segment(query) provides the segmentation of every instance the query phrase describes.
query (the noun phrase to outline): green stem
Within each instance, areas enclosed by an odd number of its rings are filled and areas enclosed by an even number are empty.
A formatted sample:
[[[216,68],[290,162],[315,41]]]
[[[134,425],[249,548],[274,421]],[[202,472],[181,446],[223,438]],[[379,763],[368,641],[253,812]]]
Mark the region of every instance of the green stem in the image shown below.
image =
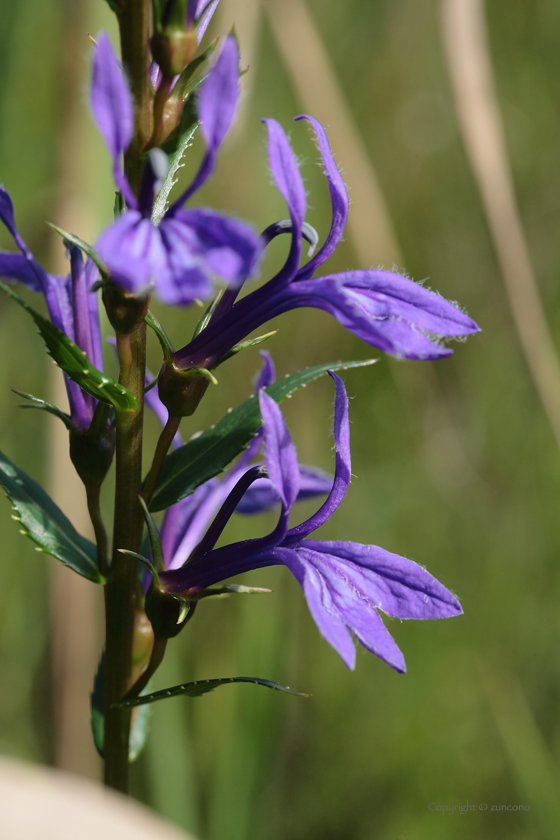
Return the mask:
[[[95,534],[97,549],[98,563],[101,574],[106,577],[108,573],[108,543],[107,534],[101,514],[100,503],[101,484],[95,485],[85,485],[88,510]]]
[[[132,141],[125,155],[125,170],[133,191],[138,194],[143,166],[141,155],[152,134],[152,92],[149,74],[150,60],[149,42],[151,13],[151,0],[124,0],[123,10],[118,16],[121,44],[122,59],[129,81],[134,102],[135,130]]]
[[[146,328],[144,323],[129,335],[116,337],[121,368],[119,381],[136,396],[139,406],[138,411],[116,412],[116,480],[113,555],[105,589],[106,624],[104,738],[105,784],[126,793],[128,789],[128,753],[130,726],[130,712],[112,707],[130,688],[137,579],[137,561],[118,552],[119,547],[140,552],[144,516],[137,498],[141,488],[143,408],[146,356]],[[138,195],[142,174],[142,152],[152,133],[152,109],[149,73],[150,53],[149,47],[151,0],[124,0],[122,10],[118,15],[123,64],[130,84],[134,102],[135,126],[134,136],[125,155],[125,171],[134,192]]]
[[[170,417],[160,435],[154,455],[151,467],[145,483],[142,495],[148,507],[155,488],[167,453],[180,424],[181,417]]]
[[[130,725],[130,712],[125,709],[116,709],[112,706],[125,695],[130,686],[134,621],[136,603],[137,561],[118,552],[118,548],[126,548],[136,552],[140,551],[144,519],[138,498],[141,488],[141,476],[143,397],[145,371],[146,329],[143,323],[135,332],[128,336],[117,336],[117,346],[121,367],[119,382],[135,394],[139,404],[139,411],[116,412],[116,480],[113,555],[105,590],[106,624],[105,677],[105,734],[104,738],[105,784],[124,792],[128,790],[128,749]]]
[[[173,78],[162,77],[154,98],[153,117],[153,133],[145,149],[150,149],[160,145],[165,138],[165,132],[164,111],[166,102],[170,92],[173,81]]]

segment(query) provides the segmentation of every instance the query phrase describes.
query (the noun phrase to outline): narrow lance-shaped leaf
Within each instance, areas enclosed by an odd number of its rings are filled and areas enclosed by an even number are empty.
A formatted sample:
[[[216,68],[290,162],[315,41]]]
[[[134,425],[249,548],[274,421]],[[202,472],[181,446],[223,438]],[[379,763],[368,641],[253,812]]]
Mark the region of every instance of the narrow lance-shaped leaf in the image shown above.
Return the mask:
[[[182,162],[183,157],[192,142],[193,137],[199,124],[193,100],[189,99],[183,109],[180,122],[161,147],[169,156],[169,168],[160,190],[154,202],[151,220],[154,225],[159,225],[166,211],[170,194],[176,183],[176,176]]]
[[[61,420],[69,431],[76,431],[76,428],[69,415],[64,412],[56,406],[46,401],[27,393],[12,388],[13,392],[31,402],[27,404],[20,404],[19,407],[25,409],[37,409],[46,411]]]
[[[104,280],[108,279],[109,273],[100,256],[91,245],[73,234],[67,232],[57,226],[53,223],[47,222],[51,228],[55,230],[66,241],[82,250],[92,261],[95,264]]]
[[[52,358],[68,377],[74,381],[85,391],[98,400],[114,406],[116,410],[138,410],[138,404],[134,395],[124,387],[99,371],[88,359],[86,354],[67,336],[52,323],[37,312],[8,286],[0,280],[0,289],[26,310],[34,320]]]
[[[12,462],[7,456],[0,452],[0,482],[13,506],[15,511],[13,518],[19,522],[23,533],[36,543],[39,550],[56,558],[82,576],[96,583],[105,582],[98,569],[96,548],[91,542],[80,535],[60,509],[37,482]]]
[[[260,678],[248,677],[235,677],[231,678],[220,678],[196,681],[176,686],[149,694],[139,696],[130,700],[120,702],[114,705],[123,708],[129,708],[148,704],[171,697],[182,696],[197,697],[208,693],[221,686],[234,683],[247,683],[264,686],[291,695],[303,697],[311,697],[308,693],[297,692],[276,682]]]
[[[249,587],[237,584],[224,584],[207,588],[198,593],[197,598],[198,600],[211,597],[216,598],[223,598],[228,597],[232,594],[270,594],[274,591],[268,588],[256,587]]]
[[[149,309],[144,319],[146,323],[154,331],[160,343],[165,360],[171,363],[174,350],[173,346],[162,325],[153,313]]]
[[[228,413],[213,427],[168,455],[164,462],[158,483],[150,505],[150,510],[157,511],[166,508],[189,495],[201,484],[221,472],[246,447],[261,425],[261,418],[257,396],[252,396],[239,406]],[[335,371],[371,365],[375,360],[331,363],[309,368],[275,382],[266,389],[267,393],[279,403],[298,389],[325,374],[330,370]]]
[[[225,354],[218,361],[213,367],[214,370],[220,365],[242,351],[257,346],[273,337],[278,331],[277,329],[266,334],[250,339],[246,340],[235,345]]]

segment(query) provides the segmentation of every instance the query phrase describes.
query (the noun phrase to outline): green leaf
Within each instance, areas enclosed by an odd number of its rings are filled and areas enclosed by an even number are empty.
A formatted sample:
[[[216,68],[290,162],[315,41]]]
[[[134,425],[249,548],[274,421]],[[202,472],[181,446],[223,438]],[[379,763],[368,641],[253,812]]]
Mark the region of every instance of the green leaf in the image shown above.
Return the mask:
[[[248,587],[243,585],[233,584],[224,584],[205,589],[199,592],[197,596],[197,600],[210,597],[219,598],[225,598],[232,594],[269,594],[274,591],[270,589],[257,587]]]
[[[231,358],[238,353],[244,350],[249,349],[262,343],[268,340],[272,337],[277,334],[278,330],[274,330],[266,334],[250,339],[246,340],[235,345],[225,354],[218,361],[213,367],[214,370],[220,365]]]
[[[114,406],[116,410],[138,410],[138,404],[134,395],[118,383],[106,376],[93,365],[89,361],[86,354],[66,335],[47,319],[38,313],[8,286],[0,280],[0,289],[19,304],[29,313],[35,322],[51,356],[60,368],[85,391],[98,400]]]
[[[212,54],[215,50],[219,40],[217,37],[204,51],[191,62],[187,66],[180,75],[173,90],[173,95],[184,100],[188,94],[206,78],[208,72],[196,77],[193,76],[198,69]]]
[[[91,724],[94,743],[99,754],[103,759],[104,743],[104,687],[105,653],[103,652],[95,679],[93,691],[90,698],[91,702]],[[129,752],[128,759],[130,763],[134,762],[140,755],[145,745],[149,729],[149,721],[151,714],[151,706],[146,706],[137,710],[132,716],[129,740]],[[141,692],[140,697],[150,690],[151,682]]]
[[[191,145],[194,134],[199,125],[193,100],[189,98],[183,109],[180,122],[161,147],[169,156],[169,169],[154,203],[151,218],[153,225],[159,225],[167,209],[169,196],[176,182],[176,176],[187,148]]]
[[[208,325],[223,295],[223,289],[219,289],[215,297],[210,303],[197,325],[193,334],[193,339]]]
[[[108,270],[101,258],[90,244],[81,239],[74,234],[68,233],[51,222],[46,223],[68,242],[82,250],[93,262],[97,266],[103,279],[107,280],[109,276]]]
[[[179,696],[186,696],[195,697],[204,695],[223,685],[235,683],[247,683],[259,685],[296,696],[310,697],[310,694],[293,691],[288,687],[283,686],[276,682],[264,679],[251,677],[236,677],[232,678],[220,678],[196,681],[176,686],[149,694],[141,695],[135,698],[115,704],[116,707],[127,708],[134,707],[152,703],[162,699]]]
[[[69,432],[77,431],[75,426],[70,416],[57,407],[50,403],[27,393],[12,388],[12,391],[22,397],[31,401],[31,404],[20,404],[19,408],[28,409],[37,409],[44,410],[62,420]]]
[[[191,494],[198,486],[219,473],[246,447],[261,425],[258,397],[254,395],[226,415],[213,427],[168,455],[165,459],[150,507],[154,511],[162,510]],[[328,371],[344,370],[373,364],[375,360],[331,363],[308,368],[274,383],[264,390],[279,403],[299,388],[324,375]]]
[[[107,4],[108,4],[112,11],[118,14],[122,11],[123,7],[123,0],[106,0]]]
[[[13,506],[15,511],[13,518],[19,522],[23,533],[37,544],[38,550],[55,557],[82,576],[96,583],[105,583],[97,565],[97,551],[95,546],[76,531],[72,524],[39,484],[10,460],[7,456],[0,452],[0,482]]]
[[[172,363],[174,350],[173,346],[162,325],[153,313],[149,309],[144,319],[147,325],[154,331],[159,341],[164,357],[166,361]]]

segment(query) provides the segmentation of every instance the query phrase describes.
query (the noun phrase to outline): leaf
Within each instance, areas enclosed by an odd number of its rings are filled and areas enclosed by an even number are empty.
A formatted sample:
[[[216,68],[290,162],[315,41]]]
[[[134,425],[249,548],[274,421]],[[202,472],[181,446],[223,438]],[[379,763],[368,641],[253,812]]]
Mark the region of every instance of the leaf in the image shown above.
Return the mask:
[[[86,354],[67,336],[52,323],[37,312],[8,286],[0,280],[0,289],[26,310],[31,316],[35,322],[51,356],[68,377],[74,381],[85,391],[98,400],[114,406],[116,410],[138,410],[138,403],[134,395],[121,385],[103,374],[88,359]]]
[[[95,678],[93,691],[90,697],[91,705],[91,724],[94,743],[99,754],[103,759],[104,745],[104,686],[105,652],[103,652]],[[140,755],[145,745],[149,729],[149,721],[151,714],[151,706],[146,706],[137,710],[132,716],[129,740],[129,752],[128,759],[130,763],[134,762]],[[147,684],[140,696],[150,690],[150,683]]]
[[[194,107],[190,98],[184,107],[179,125],[170,135],[162,146],[163,150],[169,155],[169,168],[160,190],[154,202],[151,219],[154,225],[158,225],[166,212],[169,196],[176,182],[175,178],[181,165],[182,159],[187,149],[191,144],[195,132],[199,125],[197,117],[193,111]]]
[[[36,481],[10,461],[8,457],[0,451],[0,481],[16,512],[13,516],[21,525],[22,532],[36,543],[39,550],[56,558],[79,574],[95,583],[105,583],[98,567],[96,547],[88,540],[81,536],[63,513],[40,485]]]
[[[220,365],[231,358],[238,353],[244,350],[249,349],[262,343],[268,340],[272,337],[277,334],[278,330],[274,330],[266,334],[250,339],[246,340],[235,345],[225,354],[219,359],[213,367],[214,370]]]
[[[263,686],[296,696],[310,697],[310,694],[293,691],[288,687],[283,686],[276,682],[260,678],[248,677],[235,677],[231,678],[220,678],[196,681],[176,686],[149,694],[142,695],[132,699],[115,704],[117,707],[128,708],[152,703],[162,699],[179,696],[186,696],[195,697],[204,695],[223,685],[235,683],[249,683]]]
[[[228,597],[232,594],[269,594],[273,592],[273,590],[267,588],[253,587],[248,587],[243,585],[233,584],[224,584],[205,589],[198,593],[197,600],[210,597],[221,598]]]
[[[108,4],[112,11],[119,15],[122,10],[123,6],[123,0],[106,0],[107,4]]]
[[[149,309],[144,319],[147,325],[154,331],[159,341],[165,360],[171,364],[173,361],[173,356],[174,348],[162,325],[153,313]]]
[[[165,509],[194,492],[198,486],[219,473],[247,446],[261,424],[258,396],[254,395],[239,406],[225,415],[215,426],[185,444],[166,456],[150,506],[152,512]],[[375,360],[330,363],[303,370],[274,383],[264,390],[279,403],[295,391],[330,371],[335,371],[371,365]]]
[[[31,401],[31,404],[20,404],[19,408],[28,409],[38,409],[46,411],[62,420],[69,432],[76,431],[76,428],[72,421],[70,416],[57,407],[50,403],[32,395],[12,388],[12,391],[22,397]]]
[[[191,91],[202,82],[208,73],[202,74],[196,78],[194,75],[204,61],[211,57],[216,48],[219,39],[217,37],[204,51],[191,62],[187,66],[180,75],[173,90],[173,95],[178,97],[183,101]]]
[[[108,270],[98,254],[91,245],[73,234],[68,233],[51,222],[46,223],[68,242],[82,250],[92,261],[98,268],[103,279],[107,280],[109,276]]]

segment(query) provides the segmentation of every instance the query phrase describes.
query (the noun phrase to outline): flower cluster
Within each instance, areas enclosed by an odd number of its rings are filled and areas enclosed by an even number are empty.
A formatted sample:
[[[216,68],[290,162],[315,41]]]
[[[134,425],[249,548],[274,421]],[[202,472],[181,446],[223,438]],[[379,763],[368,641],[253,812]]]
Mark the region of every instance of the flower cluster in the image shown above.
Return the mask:
[[[258,384],[267,477],[282,508],[277,526],[269,535],[216,548],[216,544],[233,512],[242,509],[253,481],[263,481],[263,470],[246,467],[255,450],[247,454],[222,484],[213,480],[201,486],[195,494],[168,512],[162,528],[162,547],[167,570],[159,572],[158,591],[193,602],[204,596],[206,588],[238,574],[266,566],[285,565],[301,584],[311,613],[322,635],[335,649],[349,668],[354,669],[356,653],[349,630],[363,646],[398,671],[406,671],[403,655],[379,617],[378,610],[401,619],[429,619],[449,617],[462,613],[459,602],[447,589],[418,564],[376,546],[349,542],[309,539],[335,512],[344,498],[351,476],[348,411],[348,401],[342,380],[332,372],[336,388],[334,419],[336,467],[326,500],[316,513],[299,525],[289,528],[290,511],[305,487],[293,444],[278,405],[262,388],[263,376]],[[209,521],[209,511],[228,495],[204,537],[201,526]],[[269,503],[255,494],[249,503],[264,509]]]
[[[306,197],[301,175],[285,131],[274,119],[265,119],[270,170],[290,216],[268,225],[260,235],[243,221],[205,207],[184,207],[215,171],[219,150],[234,119],[239,97],[239,53],[234,35],[227,36],[213,65],[197,76],[198,69],[214,52],[214,46],[198,55],[199,44],[219,0],[168,0],[155,5],[151,76],[154,131],[142,152],[138,191],[133,190],[124,163],[134,138],[134,106],[127,79],[105,32],[96,40],[90,106],[110,154],[118,195],[116,219],[98,237],[93,249],[71,236],[94,260],[83,261],[81,250],[67,240],[70,274],[66,278],[50,275],[37,263],[16,228],[10,196],[0,187],[0,216],[20,251],[0,253],[0,274],[44,295],[51,322],[78,346],[78,356],[103,371],[96,289],[102,287],[110,321],[120,336],[121,363],[134,364],[128,340],[139,322],[145,318],[158,333],[165,355],[155,388],[135,396],[121,387],[131,400],[121,411],[139,410],[141,396],[165,425],[143,491],[149,504],[170,444],[180,447],[179,420],[196,409],[215,367],[240,349],[253,331],[292,308],[320,308],[369,345],[398,357],[418,360],[443,358],[452,352],[438,340],[478,332],[476,323],[452,303],[396,272],[374,269],[316,275],[341,241],[349,209],[347,191],[321,124],[313,116],[301,115],[316,137],[333,208],[330,230],[315,255],[302,260],[302,240],[317,237],[306,221]],[[433,619],[456,615],[462,612],[456,597],[417,563],[373,545],[317,539],[313,535],[334,514],[344,498],[351,479],[348,402],[342,379],[329,370],[335,384],[334,433],[336,456],[334,477],[299,463],[279,406],[268,392],[275,379],[273,361],[265,354],[253,401],[260,406],[261,427],[233,468],[220,477],[214,474],[240,453],[248,438],[226,453],[209,482],[198,474],[195,491],[167,509],[159,533],[145,506],[154,563],[115,541],[115,549],[144,560],[150,571],[136,605],[152,622],[156,641],[141,680],[144,684],[160,662],[168,638],[178,633],[199,600],[216,591],[213,587],[238,574],[268,566],[286,566],[300,583],[317,628],[350,669],[356,664],[353,637],[397,671],[405,671],[404,657],[379,616],[379,611],[396,618]],[[215,296],[193,339],[174,352],[163,330],[146,311],[153,290],[165,304],[184,306]],[[278,523],[268,536],[216,547],[233,512],[252,514],[280,505]],[[193,182],[169,204],[174,174],[195,128],[199,127],[206,147]],[[97,400],[67,378],[71,429],[85,437],[94,428]],[[287,259],[277,274],[255,288],[244,288],[258,273],[261,256],[272,239],[285,232],[292,237]],[[135,324],[118,329],[109,312],[109,293],[138,304]],[[290,515],[297,500],[327,496],[317,511],[305,521],[290,527]],[[167,141],[184,130],[170,176]],[[92,514],[99,544],[106,545],[98,500]],[[109,408],[102,416],[104,445],[111,438]],[[136,496],[120,509],[134,510]],[[137,381],[144,383],[144,359]]]

